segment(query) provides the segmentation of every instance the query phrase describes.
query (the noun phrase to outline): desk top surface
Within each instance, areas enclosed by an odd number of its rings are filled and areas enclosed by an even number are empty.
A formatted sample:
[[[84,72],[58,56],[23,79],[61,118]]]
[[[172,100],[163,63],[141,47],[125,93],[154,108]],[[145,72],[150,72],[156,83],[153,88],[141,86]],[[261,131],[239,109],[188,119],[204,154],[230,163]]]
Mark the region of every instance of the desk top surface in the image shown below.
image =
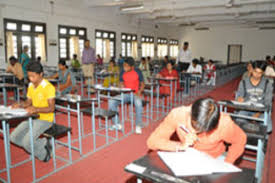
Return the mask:
[[[66,94],[68,95],[60,96],[56,96],[56,100],[68,102],[73,103],[88,102],[93,101],[97,101],[97,99],[95,98],[89,98],[78,95],[70,94]]]
[[[223,101],[218,101],[218,104],[233,108],[240,110],[245,110],[259,112],[264,112],[268,110],[269,109],[264,106],[262,107],[263,106],[258,106],[251,104],[247,105],[243,104],[238,104],[237,102],[228,100],[221,100]]]
[[[103,87],[102,85],[98,84],[96,85],[90,86],[96,90],[105,91],[109,91],[124,92],[130,92],[135,91],[129,88],[127,88],[113,87],[114,86],[108,87]]]
[[[31,117],[32,118],[37,118],[38,116],[38,114],[34,114],[32,115],[28,114],[20,116],[9,114],[0,114],[0,121],[6,121],[8,122],[12,120],[17,120],[29,118]]]
[[[125,171],[132,173],[141,178],[151,181],[161,183],[216,183],[236,183],[253,182],[254,176],[254,170],[245,168],[242,169],[242,172],[234,173],[222,173],[209,175],[199,176],[177,177],[175,177],[171,171],[159,157],[157,153],[158,152],[151,152],[132,163],[136,165],[138,165],[146,168],[144,172],[142,173],[138,173],[134,171],[130,170],[128,170],[126,166]],[[163,177],[159,176],[155,176],[152,172],[156,172],[161,174],[165,174]],[[165,175],[172,176],[172,177],[177,180],[170,180]]]
[[[6,83],[0,83],[0,88],[16,88],[20,87],[20,86],[16,84]]]

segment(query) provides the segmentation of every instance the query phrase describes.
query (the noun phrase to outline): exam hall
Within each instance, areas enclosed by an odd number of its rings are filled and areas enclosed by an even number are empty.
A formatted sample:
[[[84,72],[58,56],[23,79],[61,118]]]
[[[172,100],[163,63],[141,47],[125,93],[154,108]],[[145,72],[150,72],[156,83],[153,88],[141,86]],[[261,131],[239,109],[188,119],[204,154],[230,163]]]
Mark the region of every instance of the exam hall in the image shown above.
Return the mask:
[[[273,126],[273,101],[275,70],[275,1],[271,0],[196,0],[78,0],[0,0],[0,179],[1,183],[57,182],[106,183],[221,183],[244,183],[248,182],[261,183],[275,182],[275,176],[272,171],[275,167],[275,152]]]

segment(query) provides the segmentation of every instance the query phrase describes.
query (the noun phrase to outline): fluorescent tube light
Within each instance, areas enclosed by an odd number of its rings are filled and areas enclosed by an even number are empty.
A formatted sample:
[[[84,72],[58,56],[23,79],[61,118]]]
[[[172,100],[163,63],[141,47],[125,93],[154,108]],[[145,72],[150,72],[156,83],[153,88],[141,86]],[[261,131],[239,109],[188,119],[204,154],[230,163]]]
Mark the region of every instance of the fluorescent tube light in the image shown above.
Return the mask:
[[[136,5],[138,6],[134,6],[122,7],[119,9],[122,11],[130,11],[142,9],[145,7],[142,5]]]

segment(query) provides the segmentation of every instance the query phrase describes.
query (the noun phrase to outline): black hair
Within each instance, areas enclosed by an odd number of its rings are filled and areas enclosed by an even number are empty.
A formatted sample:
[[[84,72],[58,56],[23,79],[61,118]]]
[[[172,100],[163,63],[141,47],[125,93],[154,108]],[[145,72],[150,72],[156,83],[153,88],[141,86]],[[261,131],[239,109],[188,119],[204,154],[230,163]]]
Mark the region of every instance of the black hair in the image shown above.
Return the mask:
[[[73,57],[76,58],[77,58],[77,54],[73,54]]]
[[[184,46],[188,46],[189,44],[189,42],[184,42]]]
[[[112,59],[108,62],[111,63],[113,63],[115,67],[116,63],[114,59]]]
[[[167,54],[164,58],[168,60],[169,58]]]
[[[195,59],[192,60],[192,63],[197,64],[199,63],[199,60],[195,58]]]
[[[204,98],[202,98],[195,101],[192,106],[191,113],[191,122],[192,126],[196,131],[200,133],[203,132],[209,132],[217,127],[218,125],[219,120],[220,116],[220,112],[216,103],[212,98],[208,97]]]
[[[39,56],[38,55],[37,60],[41,60],[41,56]]]
[[[16,57],[12,56],[9,58],[9,61],[17,61]]]
[[[174,62],[170,60],[169,60],[166,65],[171,64],[173,67],[174,63]]]
[[[146,58],[144,57],[141,58],[142,61],[146,61]]]
[[[214,63],[212,59],[209,59],[209,62],[213,64]]]
[[[271,58],[271,56],[269,55],[266,56],[266,61],[270,60]]]
[[[147,59],[151,60],[151,57],[149,56],[147,56]]]
[[[32,61],[30,62],[29,62],[26,68],[27,70],[27,72],[34,72],[38,74],[44,73],[43,72],[43,68],[40,62]]]
[[[252,63],[252,64],[253,69],[257,69],[256,68],[263,70],[261,71],[265,71],[265,70],[267,66],[267,64],[263,61],[256,61]]]
[[[129,65],[130,66],[134,66],[135,62],[133,58],[131,57],[127,57],[125,61],[123,62]]]

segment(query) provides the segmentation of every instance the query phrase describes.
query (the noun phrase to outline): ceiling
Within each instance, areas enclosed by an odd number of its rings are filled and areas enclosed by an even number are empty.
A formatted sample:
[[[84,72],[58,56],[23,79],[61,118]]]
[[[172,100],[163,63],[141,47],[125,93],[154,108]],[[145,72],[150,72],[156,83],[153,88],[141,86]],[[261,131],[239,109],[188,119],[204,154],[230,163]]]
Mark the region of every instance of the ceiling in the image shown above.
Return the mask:
[[[109,7],[117,8],[120,14],[125,14],[133,17],[139,20],[148,20],[152,21],[156,24],[169,24],[184,27],[189,27],[191,26],[199,28],[223,25],[235,25],[245,27],[270,28],[275,26],[275,0],[82,0],[88,8]],[[127,11],[121,11],[125,8],[137,6],[141,6],[140,9]]]

